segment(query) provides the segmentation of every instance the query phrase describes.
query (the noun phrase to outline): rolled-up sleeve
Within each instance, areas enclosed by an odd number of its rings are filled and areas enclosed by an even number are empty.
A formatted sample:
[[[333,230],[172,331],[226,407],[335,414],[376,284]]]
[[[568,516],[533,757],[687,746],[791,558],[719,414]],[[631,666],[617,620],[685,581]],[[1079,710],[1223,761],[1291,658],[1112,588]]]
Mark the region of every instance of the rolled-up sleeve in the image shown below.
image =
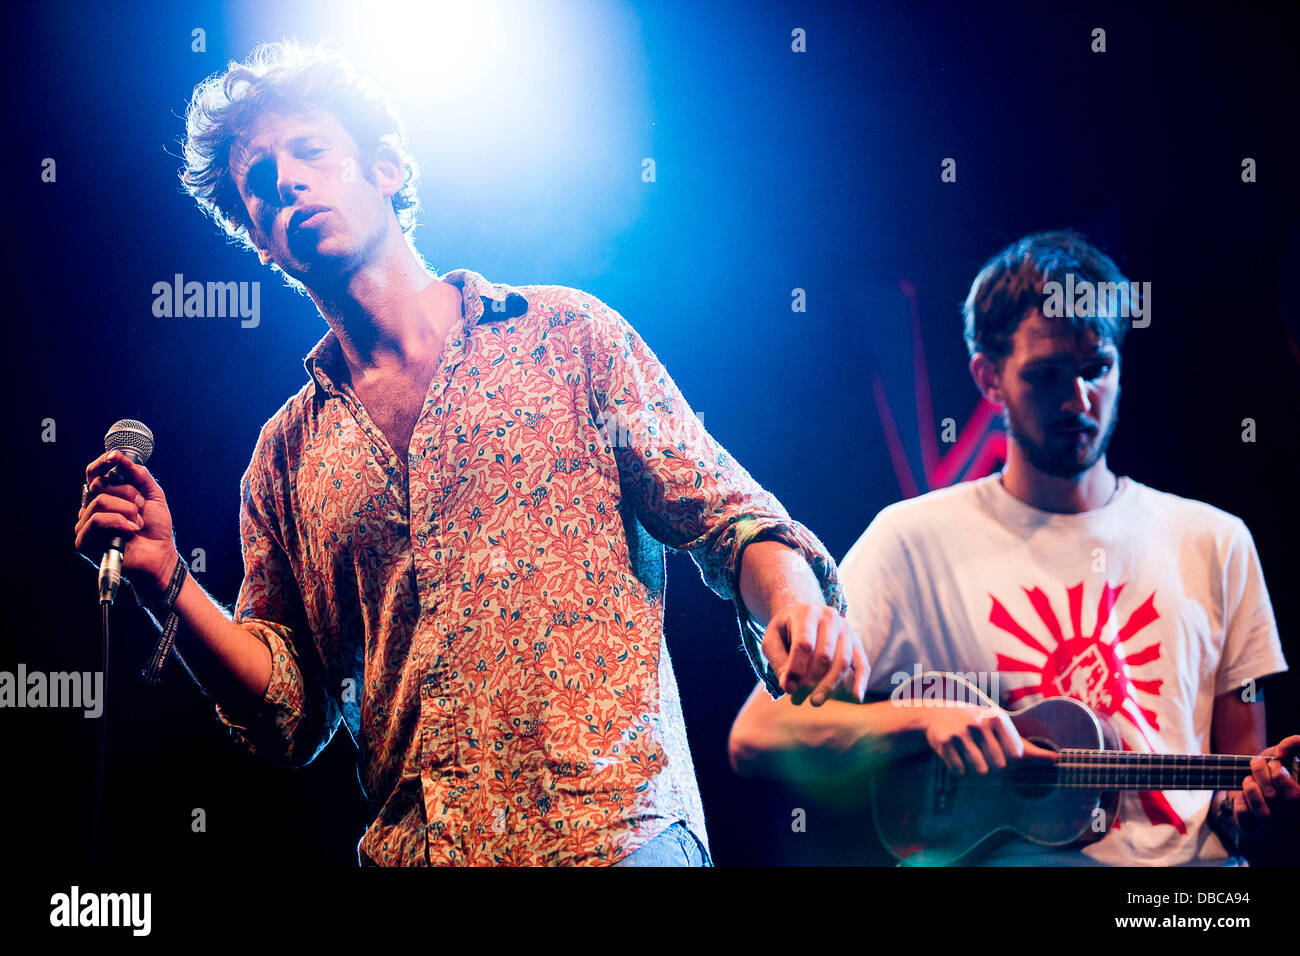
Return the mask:
[[[638,518],[650,534],[669,547],[689,551],[709,588],[736,606],[743,647],[760,679],[774,698],[783,695],[773,671],[760,652],[763,630],[744,605],[739,584],[743,549],[756,541],[775,540],[801,554],[817,577],[826,603],[842,613],[847,610],[835,562],[817,536],[789,516],[782,504],[751,477],[705,429],[662,364],[639,335],[619,313],[593,297],[584,310],[588,368],[591,377],[594,412],[608,436],[617,460],[624,492],[634,497]]]
[[[240,532],[244,574],[233,620],[269,647],[272,673],[259,712],[243,724],[235,720],[217,704],[217,717],[253,754],[279,764],[298,767],[309,763],[327,744],[341,721],[341,707],[326,691],[299,590],[287,553],[276,506],[276,458],[269,448],[265,429],[241,483]]]

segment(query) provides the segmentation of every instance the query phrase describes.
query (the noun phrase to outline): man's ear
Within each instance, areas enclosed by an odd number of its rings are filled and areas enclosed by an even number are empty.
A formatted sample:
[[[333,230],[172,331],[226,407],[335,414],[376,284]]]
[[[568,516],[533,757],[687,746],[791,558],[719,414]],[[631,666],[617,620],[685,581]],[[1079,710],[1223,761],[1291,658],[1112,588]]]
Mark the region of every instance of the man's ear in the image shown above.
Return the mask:
[[[985,399],[996,405],[1002,405],[1003,401],[999,371],[995,363],[984,352],[976,352],[970,359],[969,368],[972,378]]]
[[[380,187],[385,198],[390,198],[400,190],[405,182],[405,171],[400,156],[394,148],[386,144],[380,144],[368,158],[369,179]]]

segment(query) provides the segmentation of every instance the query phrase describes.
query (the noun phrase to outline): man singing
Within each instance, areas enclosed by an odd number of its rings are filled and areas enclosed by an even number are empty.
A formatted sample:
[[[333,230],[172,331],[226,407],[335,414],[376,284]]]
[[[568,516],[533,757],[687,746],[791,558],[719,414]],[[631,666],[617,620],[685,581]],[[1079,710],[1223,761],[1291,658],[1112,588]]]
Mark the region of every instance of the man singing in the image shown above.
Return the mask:
[[[769,687],[822,704],[831,694],[861,700],[868,675],[861,646],[848,627],[834,563],[816,537],[796,522],[707,433],[651,350],[622,317],[595,297],[563,286],[502,286],[466,269],[433,276],[408,241],[419,202],[403,129],[383,99],[336,54],[287,42],[268,45],[196,88],[188,112],[182,181],[206,213],[309,295],[330,329],[304,360],[309,382],[264,425],[241,483],[240,529],[245,572],[233,619],[189,578],[173,605],[183,624],[175,648],[226,724],[254,752],[292,767],[309,763],[343,722],[356,741],[360,775],[375,818],[357,846],[362,865],[515,864],[709,865],[707,835],[670,658],[663,640],[664,544],[690,551],[711,589],[736,603],[747,653]],[[180,562],[165,496],[147,470],[114,453],[87,467],[88,495],[76,528],[77,549],[95,561],[112,533],[128,533],[123,566],[147,604],[158,604]],[[124,469],[130,485],[104,484],[114,462]]]
[[[1073,233],[1042,233],[1020,239],[993,257],[975,278],[963,311],[971,374],[984,397],[1002,407],[1010,439],[1004,472],[893,505],[880,512],[841,565],[850,622],[867,646],[872,696],[886,695],[915,669],[999,675],[1000,703],[1015,709],[1048,696],[1075,696],[1111,720],[1128,750],[1139,752],[1258,754],[1288,759],[1300,752],[1300,735],[1265,750],[1265,715],[1257,680],[1287,669],[1253,539],[1241,520],[1205,504],[1157,491],[1109,470],[1105,452],[1117,419],[1121,348],[1129,317],[1107,290],[1129,288],[1113,261]],[[824,774],[930,748],[957,774],[987,774],[1047,754],[1021,739],[1005,711],[994,707],[897,707],[887,700],[862,706],[834,701],[814,712],[772,699],[759,686],[738,716],[731,735],[732,763],[745,774]],[[1118,823],[1087,847],[1050,851],[1016,839],[986,859],[995,863],[1214,865],[1237,860],[1295,859],[1300,788],[1279,760],[1255,759],[1240,792],[1132,791],[1122,794]],[[1053,294],[1090,284],[1096,309],[1061,309]]]

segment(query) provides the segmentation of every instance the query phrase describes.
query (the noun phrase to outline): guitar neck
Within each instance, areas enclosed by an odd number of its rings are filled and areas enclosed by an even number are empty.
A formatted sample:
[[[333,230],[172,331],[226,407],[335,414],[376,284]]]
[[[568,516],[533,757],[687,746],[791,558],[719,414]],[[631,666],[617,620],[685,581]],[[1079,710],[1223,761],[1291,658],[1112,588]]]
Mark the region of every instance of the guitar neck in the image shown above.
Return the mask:
[[[1189,755],[1062,749],[1055,765],[1056,787],[1067,789],[1106,790],[1238,790],[1250,772],[1251,755]]]

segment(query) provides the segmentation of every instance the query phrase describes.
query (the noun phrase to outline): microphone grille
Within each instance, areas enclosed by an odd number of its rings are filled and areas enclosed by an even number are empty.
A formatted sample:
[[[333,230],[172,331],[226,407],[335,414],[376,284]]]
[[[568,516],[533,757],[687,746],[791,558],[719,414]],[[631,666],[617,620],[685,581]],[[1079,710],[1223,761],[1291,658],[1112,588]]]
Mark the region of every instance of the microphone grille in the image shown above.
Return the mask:
[[[154,437],[149,428],[137,420],[123,419],[115,423],[106,434],[104,442],[106,452],[119,449],[135,451],[139,464],[147,464],[154,448]]]

